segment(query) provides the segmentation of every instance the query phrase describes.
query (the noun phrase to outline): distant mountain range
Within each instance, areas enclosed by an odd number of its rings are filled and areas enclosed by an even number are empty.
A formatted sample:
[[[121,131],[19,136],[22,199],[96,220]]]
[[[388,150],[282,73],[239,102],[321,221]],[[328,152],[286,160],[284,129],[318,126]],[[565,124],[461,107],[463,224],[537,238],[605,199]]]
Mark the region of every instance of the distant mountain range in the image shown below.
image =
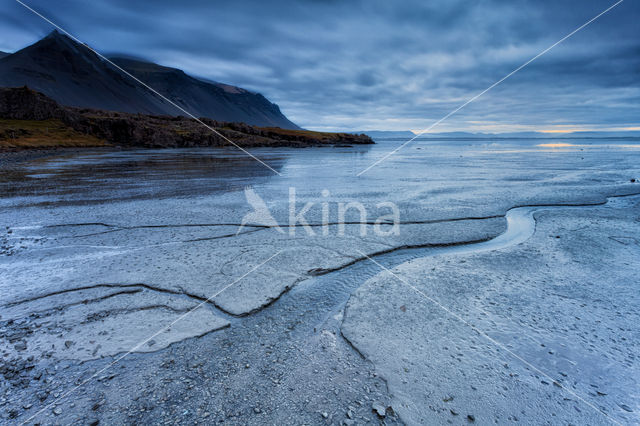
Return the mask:
[[[631,137],[636,138],[640,137],[640,131],[581,131],[566,133],[552,133],[532,131],[528,132],[490,133],[454,132],[426,133],[420,136],[419,139],[478,139],[501,138],[544,139],[598,138],[627,138]],[[410,131],[385,131],[369,130],[355,133],[365,133],[374,139],[411,139],[417,135]]]
[[[26,86],[43,93],[63,105],[123,112],[178,116],[184,113],[122,73],[84,46],[55,30],[46,37],[32,45],[11,54],[0,52],[0,87],[15,87]],[[227,122],[241,122],[256,126],[300,129],[284,116],[277,105],[267,100],[264,96],[241,88],[220,83],[204,81],[190,76],[178,69],[166,67],[140,60],[115,57],[111,60],[186,110],[198,117],[204,117]]]

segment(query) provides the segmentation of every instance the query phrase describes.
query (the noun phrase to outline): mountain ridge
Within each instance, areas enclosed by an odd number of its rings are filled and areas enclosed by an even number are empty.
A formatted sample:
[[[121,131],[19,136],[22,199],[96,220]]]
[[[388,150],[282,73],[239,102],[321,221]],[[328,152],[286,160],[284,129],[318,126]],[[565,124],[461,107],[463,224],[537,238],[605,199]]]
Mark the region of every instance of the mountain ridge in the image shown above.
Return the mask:
[[[640,131],[630,131],[577,131],[565,133],[557,133],[532,131],[514,132],[496,133],[466,132],[462,131],[452,132],[430,132],[423,134],[415,138],[420,140],[429,139],[488,139],[492,138],[527,139],[571,139],[594,138],[640,138]],[[355,134],[364,133],[374,138],[387,138],[391,139],[404,138],[413,138],[417,135],[410,131],[390,131],[369,130],[363,131],[350,132]]]
[[[0,150],[9,149],[75,146],[79,147],[98,146],[114,146],[128,148],[162,148],[239,146],[248,147],[277,146],[281,147],[338,146],[375,143],[368,136],[343,133],[331,133],[269,127],[258,127],[236,122],[222,122],[206,118],[200,121],[182,116],[152,115],[126,113],[64,106],[43,94],[27,87],[15,88],[0,88]]]
[[[92,108],[120,112],[178,116],[184,113],[121,72],[87,48],[55,30],[47,36],[35,43],[0,59],[0,86],[9,87],[27,86],[45,94],[63,105],[82,108]],[[227,122],[242,122],[250,125],[291,129],[300,129],[284,115],[276,104],[272,103],[260,94],[221,83],[204,81],[191,76],[181,70],[135,59],[116,57],[112,61],[186,110],[198,117],[204,117]]]

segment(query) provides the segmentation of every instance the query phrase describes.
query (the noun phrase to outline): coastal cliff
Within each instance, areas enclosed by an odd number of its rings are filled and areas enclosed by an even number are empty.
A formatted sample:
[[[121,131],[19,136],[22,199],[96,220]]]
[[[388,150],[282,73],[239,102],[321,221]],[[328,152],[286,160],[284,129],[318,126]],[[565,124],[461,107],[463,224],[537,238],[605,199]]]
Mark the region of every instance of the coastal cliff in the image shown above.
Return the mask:
[[[372,144],[374,140],[363,134],[333,133],[251,126],[243,123],[225,122],[202,118],[202,122],[216,131],[211,130],[196,120],[182,116],[150,115],[78,108],[63,106],[40,92],[24,87],[20,88],[0,88],[0,148],[78,146],[110,146],[154,148],[195,147],[216,147],[237,145],[244,147],[283,146],[300,147],[330,145]]]
[[[235,86],[196,78],[179,69],[166,67],[147,61],[115,57],[106,62],[89,48],[54,30],[45,38],[14,53],[5,55],[0,61],[0,87],[17,87],[26,86],[45,94],[60,104],[68,106],[153,115],[167,115],[174,116],[182,114],[176,107],[134,80],[125,76],[114,64],[149,85],[181,107],[199,117],[206,117],[225,122],[241,122],[256,126],[266,126],[300,130],[298,126],[287,118],[276,105],[260,94]]]

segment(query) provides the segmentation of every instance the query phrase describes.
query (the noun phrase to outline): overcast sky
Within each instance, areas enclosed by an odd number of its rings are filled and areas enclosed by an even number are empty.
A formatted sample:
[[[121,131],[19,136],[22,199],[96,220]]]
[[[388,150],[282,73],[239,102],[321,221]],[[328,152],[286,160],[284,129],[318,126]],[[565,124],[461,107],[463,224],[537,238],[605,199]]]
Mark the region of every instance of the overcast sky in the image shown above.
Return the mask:
[[[124,53],[183,69],[190,74],[258,91],[277,104],[290,119],[305,128],[339,130],[418,130],[427,127],[611,5],[616,0],[529,0],[442,1],[310,0],[286,1],[274,0],[181,0],[90,0],[22,0],[102,53]],[[640,0],[627,0],[432,130],[494,131],[637,128],[640,124]],[[12,0],[0,0],[0,50],[16,51],[49,33],[53,28]]]

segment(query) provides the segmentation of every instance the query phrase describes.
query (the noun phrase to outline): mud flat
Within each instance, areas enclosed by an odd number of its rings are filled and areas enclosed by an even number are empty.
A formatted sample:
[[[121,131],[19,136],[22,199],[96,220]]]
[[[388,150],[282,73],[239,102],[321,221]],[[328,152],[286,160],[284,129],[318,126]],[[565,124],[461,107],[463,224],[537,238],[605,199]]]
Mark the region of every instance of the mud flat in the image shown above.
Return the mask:
[[[250,160],[227,150],[104,152],[33,160],[2,174],[0,261],[2,372],[0,399],[7,421],[76,422],[223,422],[239,424],[281,423],[448,422],[523,420],[594,419],[633,422],[639,407],[631,389],[637,388],[633,310],[636,299],[626,281],[637,271],[638,209],[632,196],[604,205],[608,196],[640,193],[640,187],[628,178],[639,174],[636,151],[627,148],[561,151],[473,146],[400,156],[367,178],[356,178],[354,173],[382,153],[373,148],[340,148],[258,151],[259,156],[282,172],[282,177],[271,176]],[[316,232],[287,225],[290,187],[297,189],[298,202],[359,200],[373,213],[381,200],[397,203],[402,213],[399,235],[380,236],[372,232],[372,219],[350,214],[339,237],[336,211],[331,209],[327,235],[320,231],[321,208],[312,208],[306,218]],[[249,223],[239,227],[249,210],[243,189],[249,185],[264,198],[281,229]],[[366,256],[414,281],[467,322],[455,320],[400,282],[391,283],[388,274]],[[553,379],[549,379],[468,326],[468,322]],[[551,204],[598,205],[558,209],[513,206]],[[606,370],[616,384],[600,379]],[[596,290],[595,277],[605,283]]]
[[[536,209],[536,233],[527,241],[490,251],[467,250],[457,253],[437,254],[413,260],[371,279],[356,291],[347,304],[342,332],[371,361],[386,380],[395,399],[394,408],[407,423],[441,423],[466,417],[484,423],[501,423],[520,420],[538,423],[637,423],[640,418],[640,398],[631,389],[638,389],[638,308],[640,304],[637,285],[638,261],[640,254],[640,199],[614,199],[603,207]]]

